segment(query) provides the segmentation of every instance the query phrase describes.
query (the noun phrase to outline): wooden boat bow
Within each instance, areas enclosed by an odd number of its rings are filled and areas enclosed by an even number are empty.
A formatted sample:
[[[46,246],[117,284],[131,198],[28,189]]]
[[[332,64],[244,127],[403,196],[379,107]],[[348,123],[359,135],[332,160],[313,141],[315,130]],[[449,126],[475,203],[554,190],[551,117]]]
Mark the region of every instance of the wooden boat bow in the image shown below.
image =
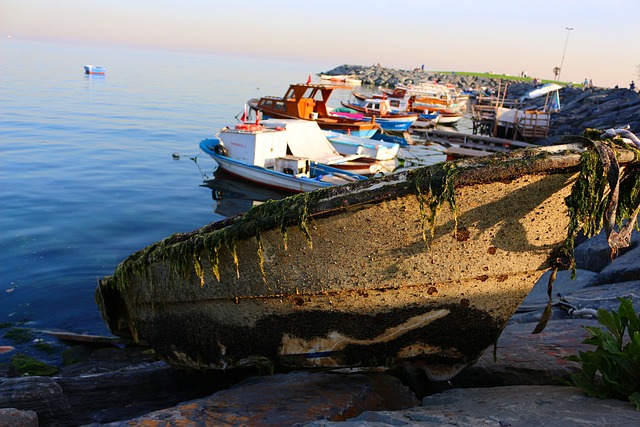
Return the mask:
[[[508,154],[443,163],[357,183],[305,193],[257,206],[243,215],[187,233],[173,235],[130,256],[118,266],[114,274],[101,280],[96,293],[97,302],[112,332],[148,342],[165,359],[177,367],[222,369],[263,362],[294,367],[372,367],[411,363],[421,366],[433,379],[447,379],[475,360],[493,343],[540,275],[555,264],[555,254],[565,246],[570,217],[566,202],[579,175],[586,151],[582,144],[520,150]],[[636,151],[619,149],[617,159],[620,164],[638,165]]]

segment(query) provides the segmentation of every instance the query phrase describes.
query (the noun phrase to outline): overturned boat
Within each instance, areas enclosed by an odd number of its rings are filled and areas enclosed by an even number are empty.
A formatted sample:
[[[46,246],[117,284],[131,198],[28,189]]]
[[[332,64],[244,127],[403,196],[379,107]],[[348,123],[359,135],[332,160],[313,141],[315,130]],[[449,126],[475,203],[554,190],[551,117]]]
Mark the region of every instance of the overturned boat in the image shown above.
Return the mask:
[[[173,235],[130,256],[119,265],[113,275],[100,280],[95,296],[104,318],[113,333],[147,343],[172,365],[183,368],[224,369],[264,363],[294,368],[389,367],[408,362],[422,367],[434,380],[448,379],[473,362],[493,343],[542,273],[563,259],[571,213],[565,202],[577,180],[586,150],[581,142],[560,146],[519,150],[507,154],[440,164],[337,187],[314,191],[258,205],[242,216],[233,217],[189,233]],[[619,164],[638,162],[633,151],[617,149]]]

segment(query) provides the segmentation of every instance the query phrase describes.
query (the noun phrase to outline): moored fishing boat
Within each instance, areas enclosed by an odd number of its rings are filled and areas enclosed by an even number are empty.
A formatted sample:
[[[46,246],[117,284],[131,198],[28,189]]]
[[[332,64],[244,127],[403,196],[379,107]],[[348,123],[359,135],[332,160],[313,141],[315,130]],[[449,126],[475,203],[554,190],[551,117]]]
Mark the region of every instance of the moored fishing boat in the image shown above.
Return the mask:
[[[495,341],[511,316],[544,271],[564,264],[565,256],[570,257],[573,238],[584,221],[599,222],[591,216],[596,204],[588,198],[602,194],[597,188],[581,193],[590,175],[603,172],[587,166],[595,153],[610,152],[594,141],[597,150],[586,150],[581,143],[516,151],[497,158],[477,158],[431,166],[264,203],[244,215],[170,237],[130,256],[118,266],[114,274],[101,280],[95,296],[106,321],[113,333],[146,342],[171,364],[183,368],[222,369],[264,363],[300,368],[373,367],[411,363],[421,367],[434,379],[448,379],[475,360]],[[622,163],[620,177],[638,178],[638,160],[632,151],[620,149],[608,159]],[[620,196],[620,203],[639,199],[637,187],[631,198]],[[629,205],[617,210],[621,215],[635,211]],[[592,211],[577,214],[576,205]]]
[[[224,127],[214,138],[202,140],[199,147],[217,162],[220,168],[229,174],[258,185],[295,193],[309,191],[347,183],[366,178],[353,171],[359,171],[371,174],[378,171],[372,160],[357,162],[358,156],[342,156],[335,150],[315,123],[298,120],[279,120],[274,122],[266,120],[261,123],[239,123],[234,128]],[[334,168],[330,164],[340,166]]]
[[[331,115],[328,101],[333,91],[340,87],[305,83],[291,84],[283,97],[268,96],[249,100],[248,105],[254,110],[261,113],[266,117],[285,119],[315,120],[322,129],[368,138],[374,135],[381,127],[374,121],[357,120]]]
[[[364,111],[361,107],[375,106],[384,102],[388,103],[388,107],[389,111],[401,112],[405,114],[419,114],[418,120],[410,126],[424,127],[428,127],[436,123],[432,122],[436,117],[439,124],[455,125],[463,116],[466,109],[466,102],[462,103],[456,101],[445,93],[441,96],[413,95],[408,96],[405,89],[396,88],[394,91],[368,96],[355,92],[351,94],[355,100],[348,103],[341,103],[346,107],[363,112]],[[380,125],[384,128],[384,124],[379,120]]]
[[[360,100],[356,100],[348,102],[343,101],[342,105],[347,108],[363,114],[363,118],[371,120],[373,117],[383,130],[394,132],[403,132],[409,129],[418,119],[419,114],[405,111],[392,109],[389,101],[385,98],[368,98]],[[333,114],[343,114],[338,111]]]

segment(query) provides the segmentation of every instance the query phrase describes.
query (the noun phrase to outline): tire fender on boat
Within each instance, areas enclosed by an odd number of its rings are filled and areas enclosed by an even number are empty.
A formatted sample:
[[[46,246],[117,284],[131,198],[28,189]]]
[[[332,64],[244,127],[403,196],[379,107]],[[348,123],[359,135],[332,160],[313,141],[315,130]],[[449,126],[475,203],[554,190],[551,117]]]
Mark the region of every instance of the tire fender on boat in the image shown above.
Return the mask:
[[[221,143],[219,143],[213,146],[213,152],[221,156],[222,156],[228,157],[228,151],[225,146]]]

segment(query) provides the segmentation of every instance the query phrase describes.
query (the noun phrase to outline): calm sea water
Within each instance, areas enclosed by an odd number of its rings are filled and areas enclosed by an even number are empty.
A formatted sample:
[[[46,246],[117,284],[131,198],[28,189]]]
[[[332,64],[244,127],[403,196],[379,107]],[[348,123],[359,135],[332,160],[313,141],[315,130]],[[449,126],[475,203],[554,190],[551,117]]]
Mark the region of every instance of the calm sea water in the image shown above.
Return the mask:
[[[291,82],[305,82],[309,72],[318,73],[336,65],[297,63],[200,54],[133,50],[2,40],[0,44],[0,320],[0,337],[7,323],[37,330],[61,330],[81,333],[108,334],[93,298],[97,278],[112,273],[118,263],[132,253],[173,233],[189,231],[251,207],[256,200],[279,196],[219,177],[211,187],[202,184],[213,177],[215,162],[199,151],[198,143],[226,125],[232,124],[248,98],[265,95],[282,95]],[[83,64],[106,66],[105,77],[84,76]],[[0,338],[0,345],[16,345],[4,338]]]

